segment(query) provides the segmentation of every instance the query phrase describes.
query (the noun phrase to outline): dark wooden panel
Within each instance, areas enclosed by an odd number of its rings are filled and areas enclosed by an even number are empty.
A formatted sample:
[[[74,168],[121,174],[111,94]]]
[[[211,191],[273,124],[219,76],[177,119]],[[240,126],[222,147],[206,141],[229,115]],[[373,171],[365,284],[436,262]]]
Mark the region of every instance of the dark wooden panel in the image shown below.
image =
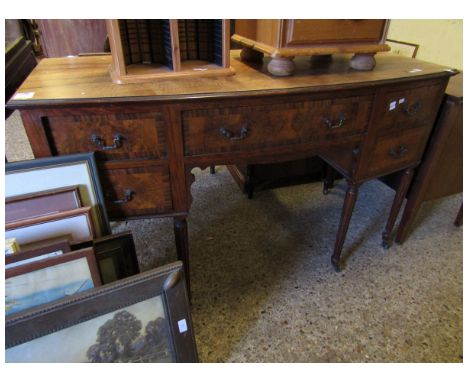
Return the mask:
[[[100,169],[101,181],[105,198],[108,214],[110,218],[120,218],[128,216],[151,215],[168,213],[172,212],[172,204],[169,172],[167,166],[154,166],[148,165],[140,167],[136,167],[123,169]],[[126,195],[129,200],[126,201]]]
[[[70,55],[76,55],[84,53],[95,53],[104,52],[104,46],[107,35],[105,20],[95,19],[41,19],[37,21],[40,33],[40,41],[46,57],[64,57]]]
[[[419,161],[422,155],[430,131],[424,128],[412,129],[398,135],[388,135],[380,137],[376,143],[373,151],[368,163],[365,177],[376,176],[405,168]]]
[[[182,112],[182,122],[184,134],[184,147],[185,155],[196,155],[223,152],[244,151],[295,144],[322,141],[330,141],[361,134],[366,130],[371,106],[371,96],[328,99],[317,101],[302,101],[276,104],[272,103],[266,105],[235,107],[191,110]],[[232,133],[232,137],[226,136]]]
[[[113,160],[122,159],[162,159],[167,157],[166,146],[164,117],[162,113],[134,113],[123,110],[119,113],[105,113],[97,114],[92,112],[84,113],[74,112],[47,116],[44,126],[52,149],[56,155],[61,155],[81,152],[96,151],[99,159]],[[117,144],[117,147],[104,149],[103,146],[112,146]],[[116,137],[122,137],[115,142]]]

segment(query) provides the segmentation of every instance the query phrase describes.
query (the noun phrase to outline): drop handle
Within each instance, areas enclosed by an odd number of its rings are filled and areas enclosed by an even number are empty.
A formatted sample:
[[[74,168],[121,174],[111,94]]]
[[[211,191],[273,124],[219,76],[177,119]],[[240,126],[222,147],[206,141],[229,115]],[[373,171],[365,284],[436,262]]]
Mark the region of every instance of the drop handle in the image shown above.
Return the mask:
[[[122,134],[115,134],[113,137],[113,144],[111,145],[106,146],[104,140],[101,136],[94,134],[90,136],[90,141],[95,144],[95,146],[101,150],[107,151],[116,149],[121,147],[122,146],[122,142],[124,138]]]
[[[123,198],[115,200],[111,200],[112,203],[115,204],[125,204],[129,202],[133,199],[133,195],[136,193],[131,189],[126,189],[124,192]],[[110,195],[106,195],[109,197],[110,197]]]
[[[398,146],[398,147],[390,149],[389,152],[390,156],[394,157],[392,158],[398,159],[402,157],[407,154],[408,150],[409,152],[408,148],[402,145]]]
[[[404,113],[410,116],[412,116],[419,112],[422,106],[422,105],[421,101],[417,101],[411,105],[404,105],[403,109],[402,109]]]
[[[237,135],[228,129],[222,126],[219,130],[220,135],[230,140],[231,141],[235,141],[242,140],[246,138],[250,130],[246,127],[242,127],[240,130],[239,135]]]
[[[342,114],[341,116],[340,114],[338,121],[334,121],[327,117],[322,118],[322,120],[326,127],[331,130],[337,129],[343,127],[344,124],[346,120],[346,116]]]

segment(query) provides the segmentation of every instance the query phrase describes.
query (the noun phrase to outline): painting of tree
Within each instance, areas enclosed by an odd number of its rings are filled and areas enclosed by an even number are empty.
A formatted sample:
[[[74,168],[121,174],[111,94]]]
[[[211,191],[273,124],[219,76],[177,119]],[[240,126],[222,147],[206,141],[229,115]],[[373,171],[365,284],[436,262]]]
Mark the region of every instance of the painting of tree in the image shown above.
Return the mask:
[[[173,361],[172,356],[171,339],[166,319],[162,317],[147,322],[144,333],[142,333],[142,323],[135,315],[125,310],[118,312],[110,319],[100,326],[97,332],[97,336],[96,343],[90,346],[86,352],[86,356],[89,361],[98,363],[103,362],[107,363],[114,362],[169,362]]]
[[[86,354],[90,362],[128,362],[133,355],[132,346],[133,341],[138,337],[142,326],[141,322],[132,314],[125,310],[115,313],[113,318],[104,323],[98,330],[97,337],[97,343],[91,346],[88,350]]]

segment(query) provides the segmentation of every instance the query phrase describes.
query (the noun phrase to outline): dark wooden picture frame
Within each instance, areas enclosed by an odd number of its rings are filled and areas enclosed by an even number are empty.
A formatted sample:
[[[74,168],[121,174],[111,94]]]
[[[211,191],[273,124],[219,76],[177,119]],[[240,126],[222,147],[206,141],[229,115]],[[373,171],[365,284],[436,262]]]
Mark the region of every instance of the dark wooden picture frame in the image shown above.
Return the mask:
[[[32,308],[58,299],[62,299],[67,295],[79,293],[87,289],[93,288],[102,285],[94,253],[93,247],[91,247],[71,252],[65,253],[38,261],[29,262],[26,264],[11,268],[5,269],[5,299],[6,309],[11,315],[19,314]],[[75,262],[83,259],[87,260],[84,264]]]
[[[21,262],[35,258],[40,258],[40,256],[52,253],[58,252],[67,253],[71,251],[69,240],[64,238],[55,238],[57,239],[45,240],[37,243],[37,245],[26,246],[24,250],[22,248],[20,251],[10,255],[5,255],[5,266],[15,263]]]
[[[70,244],[75,245],[91,241],[95,236],[95,229],[92,218],[91,211],[91,207],[82,207],[77,209],[52,214],[30,219],[13,222],[5,225],[5,234],[7,238],[15,237],[20,245],[27,244],[40,240],[44,240],[58,236],[71,235]],[[85,220],[80,222],[75,222],[74,228],[70,225],[67,227],[64,222],[66,220],[79,219],[80,217]],[[86,224],[87,234],[83,236],[81,231],[84,223]],[[20,233],[21,229],[29,233]],[[22,237],[28,237],[26,240]]]
[[[69,186],[20,195],[5,198],[5,224],[12,223],[21,220],[34,218],[78,208],[82,207],[82,203],[78,186]]]
[[[161,337],[170,348],[173,362],[198,362],[198,358],[189,307],[189,303],[182,262],[177,262],[127,278],[74,296],[8,317],[5,322],[5,362],[82,362],[82,360],[68,359],[62,352],[58,353],[59,359],[55,358],[48,351],[48,344],[61,349],[75,346],[83,349],[80,354],[85,354],[88,359],[104,362],[123,361],[116,358],[118,351],[100,351],[101,343],[83,343],[83,329],[92,342],[102,334],[104,325],[98,324],[99,320],[105,321],[108,329],[109,316],[113,316],[110,321],[115,320],[118,315],[123,315],[137,305],[162,301],[164,327],[166,331],[157,331],[170,337]],[[151,341],[140,343],[140,350],[153,351],[158,344],[154,336]],[[156,321],[150,321],[152,328]],[[148,324],[145,338],[148,338]],[[143,329],[140,323],[139,334]],[[108,358],[101,358],[105,354]],[[150,358],[149,362],[156,362]]]
[[[45,173],[48,171],[56,171],[75,166],[84,165],[88,174],[83,174],[83,178],[87,177],[90,186],[79,184],[81,198],[83,205],[92,207],[92,211],[93,219],[98,236],[106,235],[111,233],[109,222],[106,210],[98,172],[98,169],[94,152],[89,153],[84,153],[67,155],[30,160],[6,163],[5,168],[5,196],[10,197],[20,195],[22,190],[17,190],[22,187],[9,186],[9,176],[20,175],[21,181],[29,186],[34,185],[35,188],[41,187],[44,183],[48,185],[45,187],[24,192],[27,193],[41,191],[47,188],[63,187],[75,185],[73,178],[69,179],[59,179],[55,182],[62,184],[50,187],[46,182],[40,182],[34,181],[34,173],[41,170]],[[32,181],[28,181],[30,177]]]
[[[93,245],[103,284],[105,284],[131,276],[138,274],[140,272],[134,243],[132,233],[129,231],[106,236],[94,240]]]

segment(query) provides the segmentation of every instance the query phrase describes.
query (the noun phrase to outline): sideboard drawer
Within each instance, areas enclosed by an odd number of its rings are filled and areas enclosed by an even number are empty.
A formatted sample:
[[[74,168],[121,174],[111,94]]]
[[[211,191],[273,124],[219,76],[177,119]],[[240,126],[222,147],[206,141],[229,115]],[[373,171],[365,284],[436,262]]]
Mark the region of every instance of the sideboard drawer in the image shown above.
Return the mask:
[[[381,130],[400,129],[405,129],[418,126],[432,127],[442,99],[443,91],[443,85],[439,84],[434,85],[422,86],[391,91],[385,94],[381,110],[378,113],[379,118],[377,124],[377,129]]]
[[[397,135],[392,134],[379,137],[375,145],[365,172],[365,177],[378,176],[399,170],[419,161],[423,153],[427,139],[430,133],[425,127],[412,129],[401,134]]]
[[[368,96],[330,99],[316,101],[306,101],[286,103],[223,108],[182,111],[182,119],[184,138],[184,152],[186,156],[205,154],[224,153],[268,148],[299,143],[312,143],[342,138],[364,133],[368,123],[372,98]]]
[[[95,151],[99,159],[109,160],[132,159],[160,159],[166,157],[165,126],[163,114],[157,112],[153,113],[106,113],[66,115],[51,115],[46,118],[45,128],[51,147],[55,155],[60,155],[84,152]]]
[[[167,166],[151,166],[147,166],[119,169],[101,169],[100,174],[101,181],[107,210],[110,218],[120,218],[129,216],[148,215],[170,213],[173,208],[172,203],[169,172]]]

